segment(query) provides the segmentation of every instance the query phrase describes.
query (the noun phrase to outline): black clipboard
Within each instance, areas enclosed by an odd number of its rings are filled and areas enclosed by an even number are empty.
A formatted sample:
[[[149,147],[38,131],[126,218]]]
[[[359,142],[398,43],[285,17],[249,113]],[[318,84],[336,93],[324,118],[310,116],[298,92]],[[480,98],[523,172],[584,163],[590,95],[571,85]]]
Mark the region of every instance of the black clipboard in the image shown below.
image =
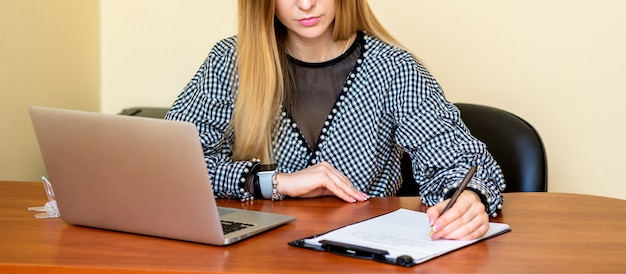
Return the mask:
[[[383,263],[392,264],[406,267],[410,267],[416,265],[412,257],[407,255],[400,256],[394,259],[386,257],[389,253],[388,251],[345,243],[325,240],[320,241],[321,245],[312,245],[305,242],[305,240],[317,237],[318,235],[313,236],[288,242],[289,245],[318,251],[323,251],[338,255],[346,256],[354,258],[371,260]]]
[[[323,233],[288,242],[288,245],[317,251],[323,251],[338,255],[346,256],[354,258],[371,260],[383,263],[392,264],[406,267],[410,267],[416,265],[412,257],[407,255],[401,256],[395,259],[390,259],[385,256],[390,253],[385,250],[350,244],[333,241],[324,240],[320,241],[321,245],[312,245],[307,243],[306,240],[316,238],[325,234],[346,227],[344,226]],[[383,214],[359,221],[358,222],[346,225],[347,226],[369,220],[393,212],[391,211]]]
[[[322,233],[288,242],[288,245],[301,248],[318,251],[321,251],[353,258],[370,260],[383,263],[396,265],[406,267],[411,267],[429,260],[470,245],[498,236],[511,231],[511,230],[508,226],[504,229],[466,245],[459,247],[426,259],[419,259],[416,261],[409,255],[401,255],[395,258],[387,256],[390,253],[386,250],[335,241],[327,240],[320,240],[318,245],[307,243],[306,240],[316,238],[351,225],[363,222],[391,213],[389,212],[384,214],[370,218],[348,225],[341,227]]]

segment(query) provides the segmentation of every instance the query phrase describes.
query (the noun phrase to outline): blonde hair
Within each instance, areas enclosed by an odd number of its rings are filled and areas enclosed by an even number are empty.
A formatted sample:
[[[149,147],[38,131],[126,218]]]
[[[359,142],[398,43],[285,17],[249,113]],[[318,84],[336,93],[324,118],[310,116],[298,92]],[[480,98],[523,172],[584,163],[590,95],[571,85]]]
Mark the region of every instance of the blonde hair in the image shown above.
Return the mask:
[[[234,133],[233,153],[231,158],[238,161],[259,158],[263,164],[273,163],[272,138],[278,119],[282,104],[290,99],[288,92],[294,84],[289,72],[285,49],[286,29],[275,17],[275,0],[238,0],[238,27],[237,40],[238,92],[235,102],[234,111],[230,126]],[[336,14],[333,33],[335,41],[347,39],[357,31],[363,31],[370,35],[392,44],[399,45],[395,39],[387,32],[374,15],[366,0],[336,0]]]

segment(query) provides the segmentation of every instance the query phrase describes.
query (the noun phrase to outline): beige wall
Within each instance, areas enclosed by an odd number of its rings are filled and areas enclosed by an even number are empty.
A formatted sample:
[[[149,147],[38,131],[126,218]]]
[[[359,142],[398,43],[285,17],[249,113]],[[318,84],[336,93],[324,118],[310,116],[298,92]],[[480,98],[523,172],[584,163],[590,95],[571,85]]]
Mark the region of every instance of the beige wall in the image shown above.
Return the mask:
[[[148,106],[169,106],[184,86],[191,78],[208,54],[211,47],[217,40],[234,34],[236,27],[236,0],[182,0],[178,1],[166,0],[107,0],[101,2],[102,20],[102,111],[109,113],[117,113],[124,108],[137,105]]]
[[[626,111],[622,106],[626,98],[626,81],[621,79],[626,73],[626,26],[626,1],[616,0],[440,0],[436,1],[414,0],[369,0],[381,21],[410,49],[421,58],[441,84],[450,100],[485,104],[507,109],[525,118],[539,130],[545,142],[549,160],[549,191],[595,194],[626,199],[626,184],[621,175],[621,168],[626,165],[626,137],[626,123],[621,121]],[[154,0],[101,0],[101,110],[106,113],[117,113],[123,108],[137,105],[168,106],[194,73],[216,40],[234,34],[236,8],[234,0],[180,0],[176,1]],[[11,151],[13,158],[29,147]],[[15,106],[13,113],[24,112],[24,106]],[[31,138],[24,128],[19,138]],[[1,171],[0,179],[9,178]],[[9,90],[3,82],[2,92]],[[92,16],[83,19],[91,23]],[[2,139],[3,146],[10,142]]]
[[[626,121],[626,110],[623,106],[626,96],[626,15],[626,1],[616,0],[505,0],[481,0],[395,1],[400,8],[387,8],[384,0],[370,1],[381,19],[406,45],[422,58],[444,88],[449,99],[453,101],[473,102],[496,106],[509,110],[525,118],[538,129],[546,145],[549,163],[549,191],[597,194],[626,199],[626,181],[622,175],[622,169],[626,164]]]
[[[98,111],[100,107],[99,8],[98,1],[70,0],[57,1],[37,0],[0,0],[0,180],[36,180],[45,173],[28,114],[28,106],[38,105]]]

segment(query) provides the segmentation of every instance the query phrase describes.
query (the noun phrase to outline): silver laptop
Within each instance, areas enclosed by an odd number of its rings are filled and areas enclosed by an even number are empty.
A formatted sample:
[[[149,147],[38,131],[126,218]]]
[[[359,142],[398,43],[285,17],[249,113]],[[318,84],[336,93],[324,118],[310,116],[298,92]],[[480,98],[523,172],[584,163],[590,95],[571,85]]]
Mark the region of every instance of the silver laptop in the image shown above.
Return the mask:
[[[217,207],[196,128],[190,123],[148,118],[39,107],[30,107],[30,115],[45,165],[62,219],[72,224],[216,245],[227,245],[294,220],[294,217],[266,212]],[[224,234],[222,226],[224,222],[244,223],[245,228]]]

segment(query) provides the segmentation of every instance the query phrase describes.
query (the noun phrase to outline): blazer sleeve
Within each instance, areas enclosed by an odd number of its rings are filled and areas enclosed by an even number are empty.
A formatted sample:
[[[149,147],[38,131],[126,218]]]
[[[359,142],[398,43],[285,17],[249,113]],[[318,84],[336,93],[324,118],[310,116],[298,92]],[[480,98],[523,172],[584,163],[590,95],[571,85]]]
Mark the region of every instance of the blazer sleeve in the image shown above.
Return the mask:
[[[213,187],[215,196],[219,198],[234,198],[244,201],[252,197],[246,185],[246,181],[252,178],[259,165],[259,161],[253,158],[248,161],[234,161],[230,159],[231,151],[232,133],[228,130],[233,111],[236,92],[236,67],[235,39],[231,38],[220,41],[216,44],[191,80],[178,96],[166,115],[165,119],[189,122],[196,125],[207,168]]]
[[[477,165],[477,171],[467,188],[478,193],[485,205],[487,213],[491,215],[502,205],[503,199],[501,193],[504,188],[504,179],[500,168],[487,149],[484,143],[473,137],[461,119],[459,110],[451,103],[447,101],[440,86],[434,78],[414,57],[408,55],[403,58],[399,58],[395,67],[395,76],[390,86],[390,101],[388,105],[396,123],[396,128],[395,138],[398,145],[411,155],[415,179],[420,185],[420,195],[425,204],[434,205],[449,197],[458,186],[460,182],[472,165]]]

